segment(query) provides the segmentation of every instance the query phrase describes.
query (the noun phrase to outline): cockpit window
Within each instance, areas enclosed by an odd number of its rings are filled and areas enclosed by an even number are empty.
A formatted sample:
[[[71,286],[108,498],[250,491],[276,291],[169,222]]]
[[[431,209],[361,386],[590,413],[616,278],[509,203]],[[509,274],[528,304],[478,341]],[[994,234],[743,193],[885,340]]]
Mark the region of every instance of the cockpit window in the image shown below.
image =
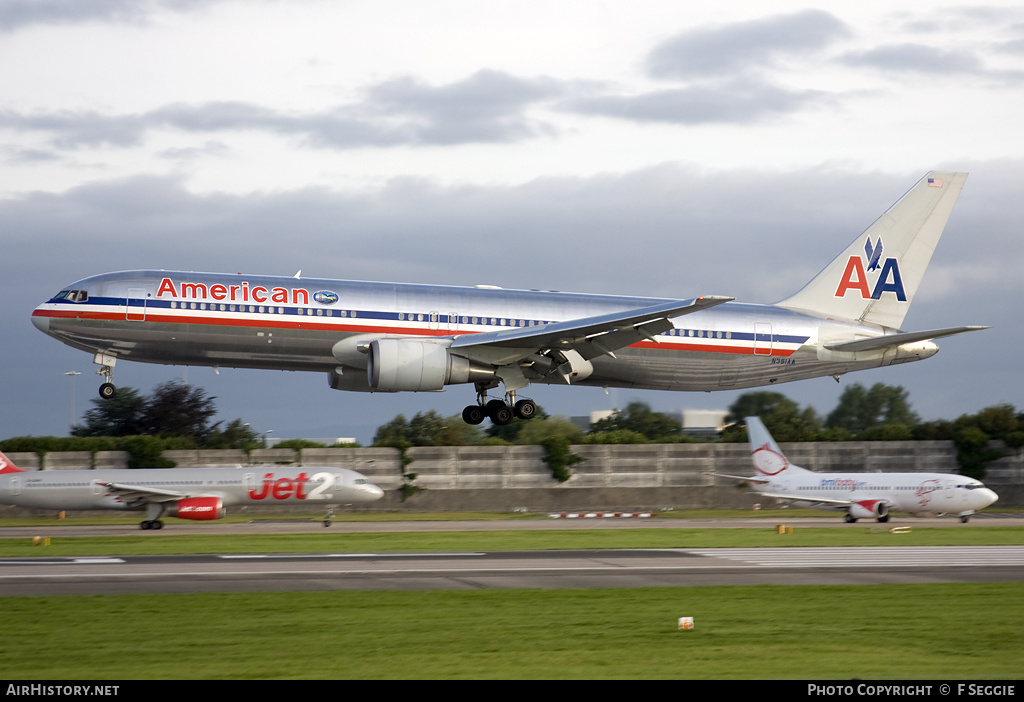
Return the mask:
[[[88,293],[84,290],[63,290],[56,295],[52,300],[55,301],[66,300],[72,302],[84,302],[88,300]]]

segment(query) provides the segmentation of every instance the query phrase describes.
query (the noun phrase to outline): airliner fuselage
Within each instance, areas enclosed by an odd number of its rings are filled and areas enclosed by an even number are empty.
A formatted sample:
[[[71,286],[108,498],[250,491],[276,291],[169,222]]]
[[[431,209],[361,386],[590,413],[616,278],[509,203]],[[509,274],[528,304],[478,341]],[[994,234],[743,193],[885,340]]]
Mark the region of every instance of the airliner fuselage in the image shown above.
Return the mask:
[[[74,347],[120,359],[153,363],[331,372],[343,390],[372,390],[366,379],[366,356],[356,348],[358,340],[382,337],[433,339],[534,327],[650,306],[669,300],[547,292],[272,277],[144,271],[104,274],[79,281],[36,309],[32,320],[39,329]],[[671,329],[607,356],[591,358],[592,371],[572,380],[572,384],[693,391],[740,388],[843,373],[927,357],[935,353],[937,346],[926,341],[883,352],[839,353],[820,348],[819,339],[881,336],[882,328],[831,321],[770,306],[731,302],[680,318]],[[534,382],[560,382],[559,376],[534,378]]]
[[[76,348],[89,351],[107,378],[100,395],[111,396],[113,367],[118,359],[157,363],[327,372],[333,389],[371,392],[438,391],[449,385],[474,384],[478,403],[464,409],[463,418],[474,425],[487,416],[499,424],[533,416],[537,407],[528,399],[516,401],[516,392],[533,382],[686,391],[746,388],[843,373],[927,358],[938,351],[931,339],[981,328],[961,327],[906,333],[899,329],[967,174],[933,172],[923,179],[798,293],[774,305],[747,304],[711,295],[679,300],[541,291],[145,270],[103,274],[78,281],[35,309],[32,319],[37,328]],[[506,399],[486,402],[487,390],[504,385]]]

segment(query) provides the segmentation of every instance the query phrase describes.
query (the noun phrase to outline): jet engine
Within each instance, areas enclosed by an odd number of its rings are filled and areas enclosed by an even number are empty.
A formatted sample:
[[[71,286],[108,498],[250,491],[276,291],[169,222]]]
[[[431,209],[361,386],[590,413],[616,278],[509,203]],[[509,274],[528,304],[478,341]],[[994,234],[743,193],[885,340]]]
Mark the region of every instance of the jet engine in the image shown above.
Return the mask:
[[[880,521],[888,521],[888,506],[884,501],[878,500],[863,500],[865,501],[851,503],[849,507],[849,515],[855,519],[862,519],[874,518]]]
[[[367,370],[367,382],[373,390],[390,392],[395,391],[441,391],[445,385],[489,380],[495,377],[495,369],[452,354],[443,344],[408,339],[384,338],[375,340],[369,344]]]
[[[179,500],[168,512],[172,516],[184,519],[195,520],[214,520],[222,518],[226,514],[226,510],[220,497],[198,497]]]

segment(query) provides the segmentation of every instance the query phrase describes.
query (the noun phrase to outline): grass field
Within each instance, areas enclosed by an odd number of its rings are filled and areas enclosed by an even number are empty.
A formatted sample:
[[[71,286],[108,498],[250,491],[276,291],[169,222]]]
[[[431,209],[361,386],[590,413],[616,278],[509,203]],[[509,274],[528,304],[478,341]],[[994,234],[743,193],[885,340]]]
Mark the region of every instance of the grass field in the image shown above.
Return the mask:
[[[6,598],[3,603],[5,657],[0,658],[0,678],[33,680],[244,679],[816,679],[1020,679],[1024,634],[1024,583],[844,586],[756,586],[558,590],[264,593]],[[694,616],[694,630],[677,630],[679,616]]]
[[[0,678],[29,680],[278,679],[907,679],[950,680],[1020,679],[1024,646],[1024,583],[833,586],[758,586],[520,590],[237,593],[30,597],[4,597]],[[770,518],[762,529],[699,529],[680,522],[680,528],[378,533],[313,533],[278,535],[198,535],[167,530],[114,537],[52,537],[50,547],[34,546],[29,538],[0,538],[0,556],[122,555],[150,553],[346,552],[763,546],[1024,544],[1024,529],[1017,527],[915,527],[910,533],[892,534],[880,525],[796,529],[793,534],[777,534]],[[680,632],[675,624],[680,616],[695,617],[695,629]]]

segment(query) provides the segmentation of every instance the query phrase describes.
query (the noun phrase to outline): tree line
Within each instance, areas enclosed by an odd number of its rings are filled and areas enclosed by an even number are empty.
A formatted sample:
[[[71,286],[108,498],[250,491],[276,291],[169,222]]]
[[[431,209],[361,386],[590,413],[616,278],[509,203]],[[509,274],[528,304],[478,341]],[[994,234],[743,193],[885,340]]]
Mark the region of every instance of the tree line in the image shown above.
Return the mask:
[[[991,440],[1001,440],[1009,449],[1024,446],[1024,415],[1008,404],[995,405],[953,420],[922,421],[912,408],[905,388],[877,383],[869,387],[856,383],[846,387],[834,409],[824,417],[777,392],[757,391],[741,394],[729,408],[724,430],[712,442],[746,442],[744,416],[759,415],[777,441],[950,440],[955,443],[963,472],[977,475],[986,463],[1004,455],[988,447]],[[266,446],[262,437],[240,418],[227,423],[214,422],[216,398],[182,381],[171,381],[157,386],[148,397],[136,389],[124,386],[113,399],[94,398],[81,423],[73,426],[70,438],[22,437],[0,441],[0,451],[128,450],[135,460],[155,462],[163,449],[254,449]],[[690,442],[707,441],[686,435],[678,418],[653,410],[643,402],[633,402],[584,430],[565,417],[550,416],[540,407],[535,418],[487,427],[467,425],[458,414],[447,418],[433,410],[418,413],[410,419],[400,414],[377,429],[372,445],[400,447],[451,445],[544,445],[549,455],[561,455],[569,445],[595,443],[609,444]],[[298,440],[277,445],[296,448],[321,445]]]

